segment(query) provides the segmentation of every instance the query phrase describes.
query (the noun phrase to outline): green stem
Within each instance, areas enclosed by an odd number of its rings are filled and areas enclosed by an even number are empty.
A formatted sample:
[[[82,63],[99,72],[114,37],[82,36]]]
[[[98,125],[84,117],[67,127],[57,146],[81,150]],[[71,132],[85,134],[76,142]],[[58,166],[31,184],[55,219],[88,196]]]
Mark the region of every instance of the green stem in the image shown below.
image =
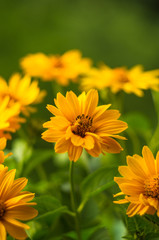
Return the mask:
[[[74,178],[73,180],[74,172],[74,163],[75,162],[71,161],[70,162],[69,177],[71,189],[71,201],[72,209],[75,214],[74,216],[75,220],[75,226],[78,239],[79,240],[83,239],[81,238],[80,227],[79,222],[79,218],[76,206],[75,199],[74,183]]]

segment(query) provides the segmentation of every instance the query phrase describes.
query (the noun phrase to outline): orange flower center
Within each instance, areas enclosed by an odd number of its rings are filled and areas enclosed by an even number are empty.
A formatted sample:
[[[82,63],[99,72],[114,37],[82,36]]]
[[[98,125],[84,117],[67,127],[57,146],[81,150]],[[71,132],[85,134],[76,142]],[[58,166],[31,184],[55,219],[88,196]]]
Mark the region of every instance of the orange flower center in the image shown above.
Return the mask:
[[[123,69],[117,68],[113,71],[115,72],[115,77],[117,81],[124,84],[125,83],[129,82],[129,79],[128,79],[126,71]]]
[[[72,132],[77,135],[81,136],[82,138],[85,137],[85,133],[88,132],[92,132],[92,126],[93,118],[88,116],[89,115],[85,116],[83,113],[82,115],[78,115],[75,122],[73,123]]]
[[[152,177],[148,178],[150,179],[146,179],[144,183],[145,183],[145,187],[144,185],[145,191],[145,195],[153,198],[158,198],[159,200],[159,176],[156,176]]]
[[[3,202],[3,201],[0,200],[0,219],[4,216],[5,212],[5,206]]]
[[[63,68],[64,66],[64,65],[60,58],[57,58],[56,62],[54,63],[54,67],[57,68]]]

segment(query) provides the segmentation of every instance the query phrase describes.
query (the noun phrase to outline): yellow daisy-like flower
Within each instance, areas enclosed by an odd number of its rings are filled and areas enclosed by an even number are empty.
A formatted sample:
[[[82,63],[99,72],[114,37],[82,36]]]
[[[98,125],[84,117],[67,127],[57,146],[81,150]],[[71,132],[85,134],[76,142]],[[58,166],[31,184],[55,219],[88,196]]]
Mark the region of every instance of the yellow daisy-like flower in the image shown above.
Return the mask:
[[[21,178],[14,180],[15,176],[15,169],[8,171],[8,168],[3,166],[4,165],[0,164],[0,239],[2,240],[6,240],[6,236],[8,232],[13,238],[18,239],[26,239],[27,237],[27,233],[26,235],[25,229],[29,229],[29,226],[17,220],[29,220],[37,216],[38,213],[36,209],[35,209],[29,206],[33,205],[37,204],[33,202],[30,202],[34,197],[35,194],[27,191],[22,191],[24,187],[25,187],[27,183],[27,179],[25,178]]]
[[[114,202],[119,204],[126,203],[130,203],[127,212],[127,216],[131,217],[137,214],[140,215],[144,215],[145,213],[153,215],[157,210],[157,214],[159,217],[159,150],[155,160],[152,153],[148,147],[144,145],[142,152],[143,157],[139,156],[140,155],[127,156],[127,166],[119,166],[119,172],[124,177],[115,177],[113,181],[117,182],[122,192],[115,195],[115,197],[122,195],[125,195],[124,199],[119,200]]]
[[[32,54],[29,55],[25,57],[21,60],[21,66],[25,73],[29,75],[34,77],[38,77],[44,80],[45,81],[49,81],[56,80],[59,84],[64,85],[68,85],[69,81],[70,80],[75,82],[79,76],[86,73],[90,68],[91,62],[90,60],[86,58],[82,58],[80,51],[76,50],[72,50],[67,52],[60,56],[58,55],[53,55],[47,56],[42,53]]]
[[[48,129],[42,135],[43,139],[49,142],[56,142],[55,148],[55,152],[60,153],[68,152],[69,159],[73,161],[77,161],[81,155],[83,148],[85,148],[88,153],[96,158],[101,153],[107,152],[112,153],[119,153],[122,149],[119,143],[112,138],[126,139],[123,137],[116,134],[123,132],[127,128],[127,124],[123,121],[117,120],[119,118],[120,114],[118,110],[107,110],[110,105],[97,106],[98,102],[98,92],[95,90],[90,90],[86,95],[84,91],[78,98],[72,91],[67,92],[66,97],[65,97],[60,93],[57,94],[57,99],[55,99],[55,103],[56,107],[48,104],[47,109],[54,115],[49,122],[45,122],[43,126]]]
[[[107,66],[103,65],[101,68],[97,69],[93,69],[89,72],[87,76],[82,79],[82,88],[87,90],[92,88],[101,89],[109,87],[113,93],[116,93],[122,90],[129,94],[129,93],[133,93],[140,97],[143,96],[143,90],[149,89],[153,89],[154,90],[159,91],[159,70],[145,71],[144,72],[142,66],[139,65],[135,66],[129,70],[123,67],[117,68],[112,69]]]
[[[8,155],[4,155],[4,151],[3,150],[5,149],[7,141],[7,139],[3,137],[4,138],[0,138],[0,164],[2,164],[7,157],[11,155],[13,154],[11,153],[6,154]]]
[[[10,105],[12,105],[12,103],[18,102],[21,106],[21,110],[24,114],[28,115],[30,111],[34,111],[34,108],[33,108],[28,105],[35,104],[41,102],[46,93],[45,91],[40,91],[39,87],[38,86],[38,82],[36,81],[31,82],[31,78],[29,76],[25,76],[21,78],[20,74],[16,73],[18,74],[14,74],[9,80],[9,81],[8,85],[7,82],[2,78],[0,78],[0,83],[1,87],[0,92],[0,96],[10,96]]]
[[[11,137],[10,132],[14,132],[20,128],[20,123],[24,122],[26,120],[24,119],[19,117],[20,109],[20,105],[19,103],[15,103],[10,106],[10,98],[11,97],[7,96],[3,98],[0,98],[0,137],[6,137],[7,139],[11,139]]]

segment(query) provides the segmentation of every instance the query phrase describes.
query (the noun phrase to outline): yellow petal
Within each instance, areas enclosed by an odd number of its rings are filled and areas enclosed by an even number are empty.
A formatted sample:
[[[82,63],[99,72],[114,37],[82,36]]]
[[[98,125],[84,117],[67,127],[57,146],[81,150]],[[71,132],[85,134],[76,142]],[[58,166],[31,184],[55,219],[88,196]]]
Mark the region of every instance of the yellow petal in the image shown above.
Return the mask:
[[[77,147],[72,144],[71,143],[68,149],[68,153],[69,157],[70,160],[76,162],[80,157],[82,153],[83,148],[79,146],[80,147]]]
[[[143,158],[144,158],[147,165],[148,171],[149,169],[150,174],[154,175],[156,174],[155,165],[154,157],[152,153],[148,147],[146,146],[144,146],[142,152]]]
[[[98,157],[101,152],[101,145],[99,141],[94,138],[94,148],[90,150],[86,149],[86,150],[90,155],[94,157]]]
[[[58,153],[66,153],[64,152],[68,151],[68,149],[70,145],[70,141],[68,139],[67,141],[65,137],[60,138],[56,143],[55,146],[55,152]]]
[[[2,137],[4,138],[0,138],[0,150],[3,150],[6,146],[6,142],[7,142],[6,138]]]
[[[119,143],[115,140],[111,138],[107,137],[103,137],[102,140],[101,146],[103,151],[110,153],[120,153],[121,150],[123,150]]]
[[[23,203],[28,202],[30,201],[34,198],[35,194],[33,193],[25,192],[27,193],[23,192],[17,196],[7,200],[5,203],[6,207],[9,208],[11,206],[22,203],[25,204]]]
[[[7,199],[15,197],[21,190],[23,190],[26,185],[28,181],[27,179],[23,177],[23,178],[16,179],[13,183],[12,187],[8,193],[8,194],[5,195],[5,199],[7,200]]]
[[[82,146],[86,149],[90,150],[94,148],[94,144],[95,142],[93,137],[89,135],[86,135],[84,138],[84,142]]]
[[[0,222],[0,239],[2,240],[6,240],[6,231],[4,226],[1,220]]]
[[[29,220],[37,216],[38,215],[38,211],[35,209],[29,206],[23,205],[19,206],[16,206],[9,209],[5,214],[5,215],[7,218],[11,218],[21,220]]]
[[[16,170],[14,169],[6,173],[1,184],[0,193],[0,195],[1,199],[5,198],[8,192],[11,188],[14,180]]]
[[[158,150],[156,157],[156,162],[157,174],[159,174],[159,152]]]
[[[72,109],[72,110],[75,114],[75,116],[78,116],[80,113],[80,107],[78,99],[76,95],[71,91],[69,91],[68,93],[67,91],[66,98],[68,100],[69,104]]]
[[[98,121],[99,117],[101,119],[103,115],[103,113],[105,113],[107,109],[112,105],[110,104],[105,105],[97,106],[94,113],[93,117],[93,121],[95,122]]]
[[[93,90],[95,89],[91,90],[87,93],[85,104],[84,114],[90,116],[92,116],[93,115],[96,107],[97,107],[98,101],[98,94],[97,90]]]
[[[69,121],[71,121],[72,122],[76,117],[75,113],[72,111],[71,112],[70,106],[66,98],[60,93],[58,93],[57,96],[57,100],[59,108],[62,113],[68,120]]]
[[[132,172],[139,178],[141,178],[145,180],[148,176],[147,176],[142,167],[142,166],[138,160],[133,157],[129,156],[127,156],[127,163]]]
[[[57,116],[61,116],[62,115],[59,109],[52,105],[50,105],[48,104],[46,108],[54,115]]]
[[[82,146],[85,141],[85,138],[83,138],[75,134],[72,134],[71,137],[71,141],[73,145],[78,146]]]
[[[14,225],[4,220],[4,225],[7,231],[13,238],[18,239],[23,239],[23,240],[27,238],[27,235],[24,229],[20,227]]]

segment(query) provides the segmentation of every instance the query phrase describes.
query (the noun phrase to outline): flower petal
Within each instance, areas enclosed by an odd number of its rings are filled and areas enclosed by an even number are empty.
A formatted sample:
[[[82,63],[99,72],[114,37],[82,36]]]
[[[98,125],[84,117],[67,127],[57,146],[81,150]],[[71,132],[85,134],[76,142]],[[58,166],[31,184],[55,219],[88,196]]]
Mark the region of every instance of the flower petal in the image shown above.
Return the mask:
[[[20,239],[26,239],[27,237],[27,235],[24,229],[20,227],[14,225],[9,222],[5,221],[4,220],[4,225],[7,231],[13,238]]]
[[[144,158],[147,165],[148,171],[149,169],[150,174],[155,175],[156,173],[155,166],[155,162],[154,157],[152,153],[148,147],[146,146],[144,146],[142,152],[143,158]]]
[[[121,151],[122,150],[123,150],[119,143],[115,140],[109,137],[105,137],[101,139],[103,140],[102,141],[101,146],[103,151],[110,153],[120,153]]]
[[[68,150],[69,160],[76,162],[80,157],[82,153],[83,148],[79,146],[80,147],[77,147],[72,144],[70,144]]]
[[[0,239],[2,240],[6,240],[6,230],[1,220],[0,223]]]
[[[55,146],[55,152],[58,153],[66,153],[64,152],[68,151],[68,149],[70,145],[70,141],[68,139],[67,141],[65,137],[60,138],[56,143]]]

